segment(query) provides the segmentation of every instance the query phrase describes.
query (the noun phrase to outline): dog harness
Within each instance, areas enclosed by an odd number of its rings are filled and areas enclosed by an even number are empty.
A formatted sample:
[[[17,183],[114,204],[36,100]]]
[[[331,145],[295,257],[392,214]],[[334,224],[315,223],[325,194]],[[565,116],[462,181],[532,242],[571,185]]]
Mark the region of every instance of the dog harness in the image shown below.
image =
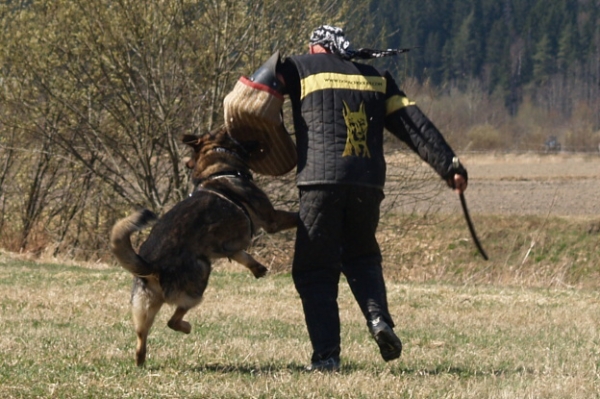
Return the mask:
[[[195,192],[202,183],[206,181],[211,180],[222,177],[238,177],[253,181],[253,177],[251,173],[239,171],[240,170],[229,170],[217,172],[197,181],[194,188]],[[246,160],[236,152],[224,147],[213,147],[208,153],[213,152],[217,152],[226,153],[235,157],[239,160],[246,164]],[[240,151],[244,151],[242,145],[238,143]],[[237,142],[234,138],[233,140]]]
[[[253,178],[250,174],[238,171],[226,171],[213,174],[202,180],[195,186],[194,191],[189,195],[192,196],[195,192],[204,191],[212,193],[233,204],[242,210],[249,222],[252,236],[254,235],[255,227],[249,212],[243,203],[237,198],[232,198],[217,190],[201,186],[204,182],[216,179],[225,178],[239,178],[247,180],[253,180]]]
[[[240,171],[234,170],[232,171],[223,171],[212,174],[205,178],[199,180],[195,186],[194,191],[203,183],[207,181],[216,179],[224,177],[237,177],[252,181],[254,177],[249,173],[242,172]]]

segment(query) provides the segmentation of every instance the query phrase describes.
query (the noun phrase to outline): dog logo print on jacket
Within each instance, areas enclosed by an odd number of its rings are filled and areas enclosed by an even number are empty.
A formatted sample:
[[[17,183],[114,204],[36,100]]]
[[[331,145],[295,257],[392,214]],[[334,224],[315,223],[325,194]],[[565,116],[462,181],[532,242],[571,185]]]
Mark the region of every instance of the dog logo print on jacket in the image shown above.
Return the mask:
[[[368,122],[364,104],[362,101],[358,111],[351,111],[347,103],[343,101],[343,115],[347,129],[347,139],[344,151],[342,157],[355,155],[370,158],[371,156],[367,144]]]

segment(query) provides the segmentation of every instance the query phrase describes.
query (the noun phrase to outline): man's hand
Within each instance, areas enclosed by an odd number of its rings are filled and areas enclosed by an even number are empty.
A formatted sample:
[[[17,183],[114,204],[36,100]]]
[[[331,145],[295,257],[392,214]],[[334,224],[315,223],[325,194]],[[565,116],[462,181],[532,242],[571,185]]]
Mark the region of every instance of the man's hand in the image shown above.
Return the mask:
[[[453,181],[453,185],[454,189],[458,194],[462,194],[466,189],[468,184],[467,180],[462,175],[458,174],[454,174]]]
[[[466,190],[468,183],[468,175],[466,169],[462,165],[457,157],[453,157],[452,164],[450,170],[451,175],[447,177],[447,184],[452,188],[459,194],[461,194]]]

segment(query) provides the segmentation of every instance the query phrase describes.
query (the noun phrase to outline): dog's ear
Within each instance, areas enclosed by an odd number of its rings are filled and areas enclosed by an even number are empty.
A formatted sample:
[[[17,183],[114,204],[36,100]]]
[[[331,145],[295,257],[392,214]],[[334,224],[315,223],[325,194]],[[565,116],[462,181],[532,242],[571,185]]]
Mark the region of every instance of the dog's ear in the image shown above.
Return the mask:
[[[192,169],[193,170],[196,164],[196,159],[194,158],[186,158],[188,159],[184,159],[185,163],[185,165],[188,169]]]
[[[200,142],[200,138],[198,136],[187,134],[186,134],[182,136],[182,143],[183,143],[192,147],[196,149]]]
[[[185,159],[184,158],[185,166],[189,169],[193,170],[196,164],[201,146],[201,138],[195,135],[185,134],[182,138],[182,142],[187,145],[193,148],[194,153],[192,157]]]

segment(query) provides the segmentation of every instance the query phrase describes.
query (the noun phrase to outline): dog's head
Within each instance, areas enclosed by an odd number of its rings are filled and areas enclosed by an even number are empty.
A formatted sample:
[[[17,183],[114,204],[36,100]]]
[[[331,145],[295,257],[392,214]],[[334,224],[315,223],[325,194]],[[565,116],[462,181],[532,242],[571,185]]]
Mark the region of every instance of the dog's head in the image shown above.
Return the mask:
[[[184,135],[182,139],[183,143],[191,147],[193,151],[191,158],[186,163],[186,167],[193,170],[192,178],[197,181],[208,176],[208,175],[226,170],[238,170],[244,172],[250,171],[247,164],[250,155],[257,145],[251,142],[240,142],[232,138],[224,127],[220,127],[214,131],[200,135]]]

